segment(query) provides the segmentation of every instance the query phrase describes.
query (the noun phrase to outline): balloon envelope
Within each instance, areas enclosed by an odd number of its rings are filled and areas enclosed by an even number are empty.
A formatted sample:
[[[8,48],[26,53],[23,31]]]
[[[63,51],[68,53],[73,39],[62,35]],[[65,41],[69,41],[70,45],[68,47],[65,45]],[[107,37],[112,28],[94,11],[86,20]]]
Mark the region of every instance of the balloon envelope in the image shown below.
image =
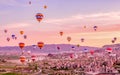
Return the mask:
[[[25,44],[21,42],[20,44],[19,42],[19,46],[22,50],[24,48]]]
[[[24,56],[20,56],[20,62],[24,63],[26,61],[26,57]]]
[[[41,49],[44,45],[44,43],[42,42],[38,42],[38,47]]]
[[[37,13],[36,16],[37,21],[40,22],[43,18],[44,17],[42,13]]]

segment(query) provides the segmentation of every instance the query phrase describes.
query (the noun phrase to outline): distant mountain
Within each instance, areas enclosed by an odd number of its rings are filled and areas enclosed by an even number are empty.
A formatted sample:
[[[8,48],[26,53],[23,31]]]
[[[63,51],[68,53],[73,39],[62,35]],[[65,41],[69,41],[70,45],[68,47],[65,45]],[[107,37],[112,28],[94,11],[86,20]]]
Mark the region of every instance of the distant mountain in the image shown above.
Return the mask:
[[[77,47],[76,45],[66,44],[49,44],[45,45],[41,50],[39,47],[35,46],[27,46],[22,49],[26,52],[29,51],[31,51],[33,53],[57,53],[64,52],[77,51],[83,51],[84,49],[91,50],[97,50],[100,48],[96,47],[83,46]],[[5,47],[0,47],[0,52],[9,52],[7,51],[12,52],[22,52],[22,50],[17,46],[7,46]],[[59,49],[56,48],[59,47]]]

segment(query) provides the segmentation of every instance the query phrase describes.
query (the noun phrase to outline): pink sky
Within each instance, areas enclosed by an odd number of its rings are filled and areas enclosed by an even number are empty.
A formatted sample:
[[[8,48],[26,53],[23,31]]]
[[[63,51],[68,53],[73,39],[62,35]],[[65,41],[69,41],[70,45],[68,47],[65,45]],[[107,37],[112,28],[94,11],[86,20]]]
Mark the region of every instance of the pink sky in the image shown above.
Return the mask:
[[[61,0],[62,1],[56,0],[49,1],[49,0],[44,1],[35,0],[31,0],[31,5],[29,5],[27,1],[21,0],[8,0],[10,1],[5,0],[1,0],[0,5],[1,8],[0,9],[1,10],[0,14],[1,18],[0,25],[0,42],[1,40],[0,46],[18,46],[19,41],[20,42],[24,42],[26,45],[30,45],[37,44],[37,42],[42,41],[46,44],[69,44],[68,40],[67,42],[67,37],[70,36],[71,36],[72,40],[71,40],[70,44],[79,44],[83,46],[93,46],[100,47],[107,44],[112,44],[111,41],[114,37],[117,37],[117,41],[114,43],[119,43],[120,39],[120,13],[119,6],[120,8],[119,1],[108,0],[104,1],[104,0],[99,1],[95,1],[91,2],[88,0],[83,1],[81,0],[77,0],[75,1],[71,0],[67,1]],[[44,17],[43,19],[40,23],[36,20],[35,16],[37,12],[42,13],[43,13]],[[21,30],[23,30],[25,35],[29,36],[28,37],[26,40],[22,38],[24,37],[19,34],[20,29]],[[14,34],[16,35],[18,39],[17,40],[13,40],[12,41],[11,35]],[[64,32],[64,36],[63,34],[62,38],[59,34],[60,30]],[[94,31],[93,26],[98,26],[97,31]],[[8,43],[6,40],[7,36],[8,37],[10,37],[11,39]],[[85,42],[81,43],[80,40],[82,38],[86,39],[85,40]],[[8,33],[4,34],[4,29],[8,29]],[[49,7],[46,9],[44,9],[43,6],[46,5]],[[86,28],[83,27],[86,26]],[[72,3],[72,7],[71,5]]]

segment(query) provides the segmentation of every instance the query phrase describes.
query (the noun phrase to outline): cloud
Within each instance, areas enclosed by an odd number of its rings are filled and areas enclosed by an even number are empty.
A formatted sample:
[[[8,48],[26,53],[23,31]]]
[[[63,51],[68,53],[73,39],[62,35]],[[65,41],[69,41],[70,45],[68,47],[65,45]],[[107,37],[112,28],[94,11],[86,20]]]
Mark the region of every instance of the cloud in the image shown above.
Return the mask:
[[[76,23],[87,24],[94,23],[95,24],[99,24],[100,23],[106,25],[104,24],[108,24],[119,23],[120,17],[120,12],[106,12],[102,13],[103,12],[99,13],[87,14],[78,14],[63,18],[51,19],[47,19],[44,21],[45,23],[58,24],[58,25],[63,24],[69,24],[73,23],[71,24],[75,23],[76,25]]]
[[[16,23],[12,24],[9,24],[1,27],[3,28],[7,28],[11,29],[18,28],[22,28],[26,27],[31,26],[31,24],[25,23]]]

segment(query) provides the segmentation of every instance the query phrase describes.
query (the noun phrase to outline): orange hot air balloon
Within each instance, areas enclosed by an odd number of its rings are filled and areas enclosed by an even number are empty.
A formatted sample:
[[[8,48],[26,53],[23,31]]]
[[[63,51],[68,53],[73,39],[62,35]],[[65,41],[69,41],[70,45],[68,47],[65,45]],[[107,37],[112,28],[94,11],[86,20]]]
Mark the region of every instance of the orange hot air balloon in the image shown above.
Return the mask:
[[[24,31],[20,31],[20,34],[23,35],[24,33]]]
[[[68,36],[67,39],[69,43],[71,41],[71,37]]]
[[[20,44],[19,42],[19,46],[22,50],[24,48],[25,44],[21,42]]]
[[[26,57],[24,56],[20,56],[20,62],[23,63],[26,61]]]
[[[44,17],[42,13],[37,13],[36,16],[37,21],[39,21],[40,22],[43,18]]]
[[[60,33],[60,36],[64,35],[63,34],[62,30]]]
[[[42,42],[38,42],[38,47],[41,49],[44,45],[44,43]]]
[[[48,8],[46,7],[48,6],[44,5],[44,9]]]

